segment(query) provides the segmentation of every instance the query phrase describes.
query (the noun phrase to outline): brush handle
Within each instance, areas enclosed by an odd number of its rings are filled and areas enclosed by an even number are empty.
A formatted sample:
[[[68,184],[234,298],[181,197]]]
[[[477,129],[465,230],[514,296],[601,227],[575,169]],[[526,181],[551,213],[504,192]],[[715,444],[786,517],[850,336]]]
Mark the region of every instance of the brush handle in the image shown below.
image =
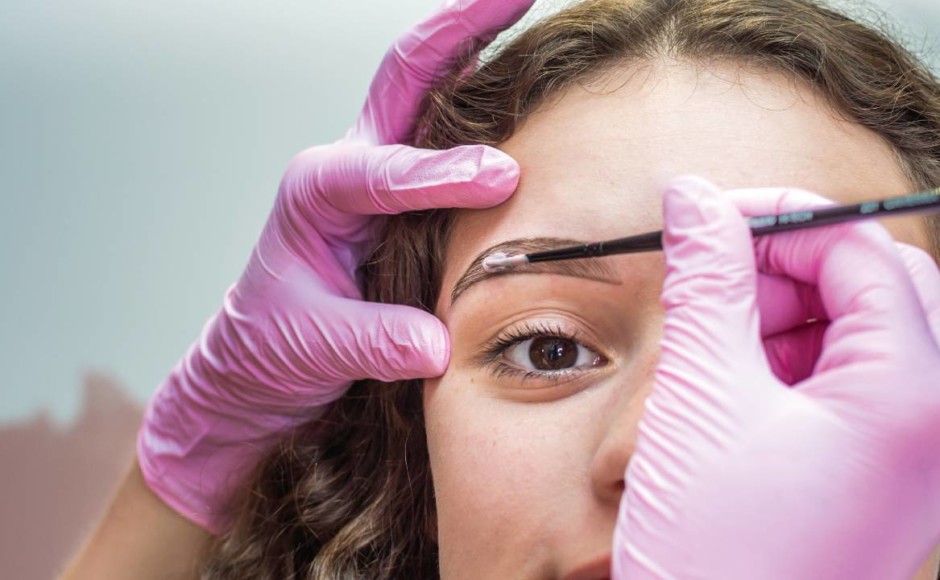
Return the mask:
[[[529,263],[572,259],[598,257],[609,255],[654,251],[662,249],[662,230],[628,237],[567,247],[554,250],[549,250],[527,254]]]
[[[792,212],[783,214],[753,217],[748,220],[753,235],[757,236],[781,232],[818,227],[862,219],[878,217],[885,217],[889,215],[921,212],[940,211],[940,188],[900,197],[843,206],[834,206],[811,210]]]
[[[940,211],[940,188],[904,196],[850,205],[831,206],[822,208],[749,218],[748,222],[754,237],[783,232],[812,228],[864,219],[911,213]],[[661,250],[663,231],[657,231],[633,236],[526,254],[529,263],[594,257]]]

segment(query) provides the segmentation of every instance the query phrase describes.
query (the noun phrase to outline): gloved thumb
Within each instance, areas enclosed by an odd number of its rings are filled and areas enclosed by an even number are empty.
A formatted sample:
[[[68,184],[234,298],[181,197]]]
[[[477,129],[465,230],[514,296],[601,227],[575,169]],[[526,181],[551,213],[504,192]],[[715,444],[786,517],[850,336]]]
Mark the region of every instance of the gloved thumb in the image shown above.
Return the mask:
[[[684,177],[669,183],[663,194],[663,238],[666,272],[661,301],[666,311],[653,389],[645,402],[643,415],[639,421],[636,448],[625,473],[626,488],[614,538],[614,578],[662,576],[658,567],[668,554],[670,570],[678,577],[692,577],[698,563],[684,557],[674,530],[702,525],[683,520],[687,515],[676,499],[686,495],[713,456],[724,454],[739,442],[737,425],[747,420],[756,396],[767,394],[760,387],[765,378],[773,378],[763,350],[757,303],[757,277],[752,240],[747,222],[734,205],[711,183],[698,177]]]
[[[333,335],[328,340],[336,345],[332,350],[341,359],[331,362],[332,369],[342,369],[343,379],[350,380],[372,378],[387,382],[397,380],[436,377],[443,374],[448,365],[450,350],[449,335],[443,323],[430,313],[409,306],[344,300],[332,306],[334,312],[349,322],[333,328]]]

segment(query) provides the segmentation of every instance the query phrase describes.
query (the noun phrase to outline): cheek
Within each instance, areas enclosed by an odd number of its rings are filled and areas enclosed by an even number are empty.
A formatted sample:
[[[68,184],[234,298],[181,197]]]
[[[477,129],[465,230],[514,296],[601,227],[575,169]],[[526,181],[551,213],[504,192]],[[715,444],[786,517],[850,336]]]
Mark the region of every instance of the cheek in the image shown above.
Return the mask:
[[[426,382],[424,397],[429,453],[436,498],[439,540],[442,564],[474,566],[474,558],[487,558],[491,561],[507,561],[519,554],[548,550],[553,531],[565,512],[583,491],[596,435],[592,433],[592,414],[582,400],[580,405],[561,403],[534,405],[500,399],[475,386],[472,379],[449,373],[440,379]]]

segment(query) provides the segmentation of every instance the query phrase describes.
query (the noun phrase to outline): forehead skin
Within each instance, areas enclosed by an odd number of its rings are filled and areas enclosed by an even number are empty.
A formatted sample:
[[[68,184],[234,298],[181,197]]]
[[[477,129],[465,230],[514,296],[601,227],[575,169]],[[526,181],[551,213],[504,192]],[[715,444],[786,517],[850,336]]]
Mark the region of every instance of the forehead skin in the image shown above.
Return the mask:
[[[446,314],[449,290],[479,250],[507,239],[550,235],[587,240],[619,237],[661,228],[661,188],[668,179],[684,174],[700,174],[724,188],[789,186],[811,190],[845,204],[914,191],[888,144],[876,134],[856,124],[840,119],[809,86],[776,72],[722,62],[705,65],[669,61],[625,67],[586,87],[575,86],[531,115],[519,131],[500,147],[519,162],[523,171],[517,193],[507,202],[491,210],[460,211],[447,263],[439,314]],[[929,248],[922,218],[911,216],[882,221],[898,240]]]

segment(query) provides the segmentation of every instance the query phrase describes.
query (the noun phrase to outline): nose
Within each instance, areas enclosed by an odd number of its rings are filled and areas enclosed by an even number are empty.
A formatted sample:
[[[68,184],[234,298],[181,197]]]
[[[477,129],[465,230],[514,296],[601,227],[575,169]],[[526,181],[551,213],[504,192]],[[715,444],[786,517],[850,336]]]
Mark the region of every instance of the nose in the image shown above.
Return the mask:
[[[628,464],[635,450],[638,424],[643,411],[644,402],[652,387],[652,375],[655,364],[655,359],[640,376],[633,376],[634,385],[623,384],[613,396],[609,416],[605,418],[607,426],[598,445],[590,467],[590,479],[593,492],[601,503],[617,507],[625,488],[624,476]]]

